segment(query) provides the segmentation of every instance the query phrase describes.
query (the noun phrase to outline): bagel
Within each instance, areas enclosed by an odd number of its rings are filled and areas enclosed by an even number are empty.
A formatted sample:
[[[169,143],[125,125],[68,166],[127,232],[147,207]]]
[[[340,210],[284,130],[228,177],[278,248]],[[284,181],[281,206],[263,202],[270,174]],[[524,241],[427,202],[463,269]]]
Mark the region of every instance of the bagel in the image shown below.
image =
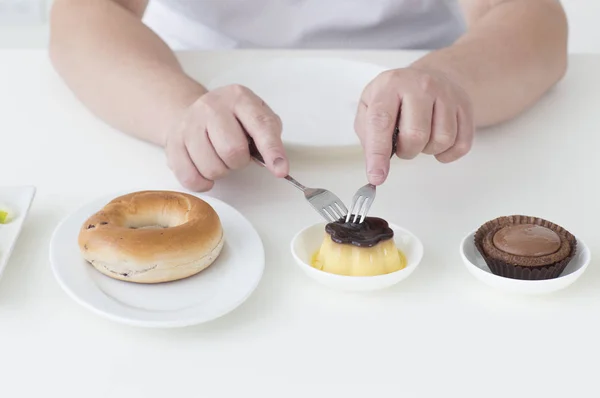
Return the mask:
[[[220,254],[224,243],[224,235],[220,219],[215,210],[206,202],[195,196],[185,193],[166,191],[142,191],[131,193],[115,198],[86,220],[79,231],[78,240],[79,249],[84,259],[100,272],[109,277],[120,280],[139,283],[160,283],[183,279],[196,274],[210,266]]]

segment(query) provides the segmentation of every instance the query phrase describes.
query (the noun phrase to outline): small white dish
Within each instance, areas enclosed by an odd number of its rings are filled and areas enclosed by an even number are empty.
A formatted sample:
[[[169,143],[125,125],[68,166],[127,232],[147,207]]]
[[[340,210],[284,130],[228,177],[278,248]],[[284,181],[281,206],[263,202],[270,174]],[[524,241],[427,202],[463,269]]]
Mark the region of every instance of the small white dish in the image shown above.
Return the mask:
[[[577,252],[571,261],[560,276],[554,279],[540,280],[522,280],[509,278],[496,275],[492,273],[474,244],[474,236],[475,230],[462,239],[460,246],[460,254],[466,267],[471,274],[480,281],[494,288],[513,293],[529,295],[538,295],[552,293],[566,288],[576,281],[586,271],[591,259],[591,252],[584,242],[579,239],[577,241]]]
[[[179,281],[157,284],[139,284],[116,280],[103,275],[82,259],[77,242],[80,227],[85,220],[118,194],[91,202],[77,210],[63,220],[54,231],[50,245],[50,261],[53,272],[59,284],[70,297],[84,307],[111,320],[134,326],[160,328],[184,327],[211,321],[228,313],[243,303],[254,291],[262,277],[265,265],[265,257],[263,245],[259,235],[252,225],[240,212],[220,200],[206,196],[198,196],[213,207],[220,217],[225,236],[225,242],[221,254],[213,264],[199,274]]]
[[[5,224],[0,224],[0,277],[1,277],[7,264],[23,226],[36,192],[35,186],[8,186],[4,187],[0,186],[0,210],[8,211],[9,215],[9,221]]]
[[[281,117],[283,124],[282,139],[287,146],[315,150],[347,149],[361,146],[354,129],[354,121],[360,98],[365,86],[380,73],[389,68],[369,63],[330,57],[315,57],[301,58],[291,57],[246,63],[242,66],[227,70],[212,79],[206,85],[212,89],[232,84],[245,85],[260,97]]]
[[[398,248],[402,251],[408,263],[404,269],[387,274],[374,276],[348,276],[332,274],[316,269],[310,265],[311,259],[314,254],[320,247],[323,241],[326,223],[319,223],[307,227],[298,232],[291,241],[291,252],[298,266],[310,277],[316,281],[328,287],[345,291],[373,291],[388,288],[396,284],[410,276],[420,263],[422,259],[424,250],[422,242],[413,234],[409,231],[393,224],[389,223],[390,228],[394,231],[394,240]]]

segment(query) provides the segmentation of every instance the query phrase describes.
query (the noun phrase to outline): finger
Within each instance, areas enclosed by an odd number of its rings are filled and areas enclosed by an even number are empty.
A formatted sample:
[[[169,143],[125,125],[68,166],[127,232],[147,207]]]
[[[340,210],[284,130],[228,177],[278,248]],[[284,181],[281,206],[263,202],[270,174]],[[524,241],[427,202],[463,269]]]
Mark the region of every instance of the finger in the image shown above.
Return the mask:
[[[395,127],[400,106],[400,100],[395,91],[386,91],[376,94],[368,104],[364,118],[364,134],[363,145],[365,154],[367,175],[369,183],[376,185],[382,184],[386,179],[389,173],[390,161],[390,155],[392,151],[392,137]]]
[[[463,111],[460,106],[456,115],[458,130],[456,140],[453,146],[447,150],[435,156],[437,160],[443,163],[448,163],[456,160],[466,155],[471,149],[474,137],[475,128],[472,113]]]
[[[402,103],[399,127],[398,148],[397,153],[400,158],[405,159],[413,159],[423,150],[429,141],[431,133],[432,117],[434,100],[430,97],[426,96],[413,96],[404,96]]]
[[[246,132],[252,137],[258,150],[265,160],[265,166],[278,177],[285,177],[289,172],[289,164],[281,138],[282,127],[280,118],[258,97],[250,91],[249,93],[238,100],[235,106],[234,113]]]
[[[184,143],[168,144],[165,149],[166,153],[168,166],[173,172],[180,183],[186,188],[193,191],[201,192],[211,190],[214,184],[214,183],[202,177],[191,160]]]
[[[229,170],[225,164],[217,154],[209,138],[209,133],[205,130],[199,130],[188,133],[186,137],[186,146],[191,160],[202,177],[208,180],[215,181],[227,175]]]
[[[364,145],[365,131],[365,119],[366,115],[367,107],[364,102],[360,101],[358,105],[354,123],[354,129],[362,145]]]
[[[227,112],[218,112],[207,123],[208,138],[217,155],[225,166],[230,169],[239,169],[247,165],[250,160],[248,141],[245,133],[239,123],[234,114]]]
[[[423,150],[423,153],[434,155],[440,154],[453,146],[457,136],[457,122],[456,109],[452,106],[446,105],[448,104],[439,99],[435,101],[433,108],[433,118],[431,134],[429,140],[429,141]]]

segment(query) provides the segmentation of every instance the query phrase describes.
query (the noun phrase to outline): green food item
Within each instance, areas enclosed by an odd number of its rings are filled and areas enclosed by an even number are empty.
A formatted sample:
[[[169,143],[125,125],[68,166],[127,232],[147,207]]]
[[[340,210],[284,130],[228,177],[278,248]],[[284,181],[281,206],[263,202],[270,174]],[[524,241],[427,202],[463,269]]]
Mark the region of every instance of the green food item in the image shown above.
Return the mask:
[[[6,211],[0,210],[0,224],[5,224],[8,220],[8,213]]]

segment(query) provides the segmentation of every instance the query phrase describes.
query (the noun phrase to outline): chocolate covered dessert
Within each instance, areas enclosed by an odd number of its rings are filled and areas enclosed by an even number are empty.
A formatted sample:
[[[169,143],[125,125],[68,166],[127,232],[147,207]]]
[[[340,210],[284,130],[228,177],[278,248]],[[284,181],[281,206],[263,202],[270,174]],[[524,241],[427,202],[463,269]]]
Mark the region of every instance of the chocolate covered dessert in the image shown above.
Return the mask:
[[[398,250],[393,239],[394,233],[385,220],[375,217],[367,217],[361,224],[341,220],[327,224],[325,228],[325,237],[319,250],[313,257],[312,266],[323,271],[339,275],[358,276],[370,276],[386,274],[402,269],[407,265],[403,254]]]
[[[330,236],[333,241],[339,244],[349,244],[360,247],[372,247],[382,241],[392,239],[394,235],[393,231],[385,220],[375,217],[366,217],[362,223],[346,222],[343,220],[327,224],[325,230]]]
[[[560,276],[575,254],[577,241],[573,235],[563,228],[549,221],[540,218],[520,215],[500,217],[483,224],[477,231],[474,238],[475,245],[492,272],[497,275],[515,279],[532,280],[552,279]]]

